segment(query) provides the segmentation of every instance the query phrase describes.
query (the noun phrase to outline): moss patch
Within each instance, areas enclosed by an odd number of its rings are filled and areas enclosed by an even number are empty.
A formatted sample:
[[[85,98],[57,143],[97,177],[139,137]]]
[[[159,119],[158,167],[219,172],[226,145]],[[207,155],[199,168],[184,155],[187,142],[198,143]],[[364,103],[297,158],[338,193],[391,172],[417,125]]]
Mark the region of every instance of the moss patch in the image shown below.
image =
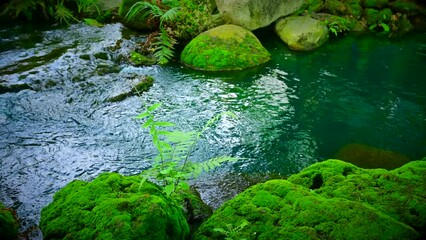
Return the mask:
[[[354,165],[338,160],[328,160],[323,162],[315,164],[305,169],[298,174],[293,175],[287,180],[293,183],[298,184],[311,189],[316,193],[324,197],[333,198],[342,198],[367,204],[388,215],[399,221],[411,226],[422,234],[422,236],[426,236],[426,161],[413,161],[399,168],[390,171],[383,169],[365,169],[359,168]]]
[[[325,239],[415,239],[419,236],[412,228],[362,203],[339,198],[328,199],[308,190],[303,187],[284,180],[273,180],[253,186],[226,203],[214,213],[212,217],[203,224],[196,233],[195,239]]]
[[[18,232],[19,226],[18,222],[15,216],[13,211],[11,209],[7,208],[0,201],[0,239],[9,240],[17,239]]]
[[[170,199],[165,196],[157,186],[146,181],[138,192],[140,178],[135,176],[125,177],[115,173],[103,173],[91,182],[86,182],[77,180],[70,183],[54,195],[54,201],[42,210],[41,215],[40,227],[45,239],[185,239],[189,233],[189,228],[181,209]]]
[[[264,63],[270,60],[270,55],[267,50],[263,47],[258,39],[249,31],[234,25],[224,25],[210,30],[201,34],[194,39],[186,46],[181,55],[181,61],[188,66],[201,70],[211,71],[234,70],[239,70]]]

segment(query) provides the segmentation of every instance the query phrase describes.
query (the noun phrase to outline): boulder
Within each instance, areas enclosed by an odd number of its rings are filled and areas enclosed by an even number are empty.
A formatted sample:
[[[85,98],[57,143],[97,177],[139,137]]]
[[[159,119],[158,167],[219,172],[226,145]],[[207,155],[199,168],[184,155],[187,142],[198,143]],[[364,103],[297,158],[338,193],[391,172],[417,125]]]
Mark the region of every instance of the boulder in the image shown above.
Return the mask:
[[[125,177],[115,173],[103,173],[91,182],[77,180],[73,181],[57,192],[54,196],[54,201],[42,210],[41,214],[40,227],[46,240],[51,239],[156,239],[186,239],[189,235],[189,228],[181,207],[175,201],[164,195],[159,187],[153,183],[145,182],[140,186],[141,177],[135,176]]]
[[[202,224],[195,234],[194,238],[203,240],[212,239],[415,239],[419,237],[418,233],[410,227],[398,221],[363,203],[340,198],[326,198],[303,187],[284,180],[272,180],[251,187],[231,200],[215,211],[211,218]]]
[[[362,144],[355,143],[351,143],[343,146],[337,153],[335,157],[338,159],[351,163],[359,167],[364,168],[384,168],[389,170],[397,168],[402,166],[410,161],[408,157],[397,152],[391,151],[370,146]]]
[[[303,51],[307,51],[312,50],[320,46],[328,39],[329,35],[327,26],[322,22],[318,20],[311,18],[308,16],[294,16],[285,18],[277,22],[275,29],[280,38],[288,45],[290,49]]]
[[[123,0],[120,6],[119,7],[118,14],[121,19],[122,19],[122,23],[126,26],[133,29],[143,31],[149,31],[157,28],[159,24],[159,22],[153,18],[147,18],[143,19],[144,15],[145,13],[146,15],[147,10],[142,10],[137,13],[133,18],[129,19],[125,19],[126,16],[131,8],[135,3],[140,2],[140,0]],[[147,0],[142,0],[145,1],[149,1]]]
[[[329,160],[314,164],[298,173],[288,178],[288,181],[303,186],[312,190],[323,197],[330,198],[341,198],[366,204],[393,218],[410,226],[416,230],[424,237],[426,236],[426,157],[424,160],[414,161],[408,163],[401,167],[390,171],[383,169],[364,169],[348,163],[338,160]]]
[[[216,5],[224,20],[229,23],[242,26],[250,30],[254,30],[262,27],[266,27],[281,17],[289,15],[301,8],[304,3],[304,0],[216,0]]]
[[[184,49],[181,55],[181,61],[188,66],[196,69],[208,71],[238,70],[259,65],[270,60],[270,54],[261,44],[254,34],[247,30],[239,26],[233,25],[223,25],[209,30],[199,35],[190,42]]]
[[[18,239],[17,236],[18,234],[19,224],[15,216],[15,215],[14,211],[10,209],[5,207],[1,201],[0,203],[0,239],[5,240],[11,240]]]

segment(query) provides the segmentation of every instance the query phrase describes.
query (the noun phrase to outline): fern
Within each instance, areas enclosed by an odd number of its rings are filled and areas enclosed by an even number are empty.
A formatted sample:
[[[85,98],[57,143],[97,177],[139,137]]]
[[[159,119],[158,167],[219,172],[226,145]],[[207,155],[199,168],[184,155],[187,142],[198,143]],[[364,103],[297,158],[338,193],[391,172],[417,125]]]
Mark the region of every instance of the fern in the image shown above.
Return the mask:
[[[70,23],[69,21],[73,20],[78,22],[78,21],[73,15],[72,11],[65,7],[63,0],[56,5],[56,10],[54,15],[56,20],[60,22],[61,24],[64,22],[69,25]]]
[[[173,193],[180,189],[185,189],[189,188],[187,181],[191,179],[196,178],[203,172],[208,172],[220,166],[224,163],[237,161],[239,158],[225,156],[213,158],[204,162],[198,163],[194,163],[189,160],[189,157],[193,151],[196,143],[204,132],[215,122],[225,115],[232,117],[236,117],[235,115],[228,112],[220,114],[209,120],[200,132],[192,131],[187,132],[177,131],[168,131],[159,129],[165,127],[173,127],[174,123],[160,121],[156,121],[153,112],[162,105],[158,103],[147,108],[147,110],[136,117],[138,119],[146,119],[142,127],[149,130],[149,132],[152,137],[153,144],[159,153],[154,159],[152,166],[148,169],[142,172],[141,186],[147,179],[155,179],[163,188],[164,193],[169,196]]]

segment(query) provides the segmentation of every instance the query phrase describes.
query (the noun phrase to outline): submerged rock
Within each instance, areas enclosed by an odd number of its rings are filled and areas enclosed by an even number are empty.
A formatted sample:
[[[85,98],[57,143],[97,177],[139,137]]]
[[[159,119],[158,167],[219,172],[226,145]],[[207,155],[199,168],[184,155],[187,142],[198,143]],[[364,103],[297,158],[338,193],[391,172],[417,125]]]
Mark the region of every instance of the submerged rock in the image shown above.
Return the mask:
[[[291,176],[288,180],[293,183],[301,185],[312,190],[323,197],[330,198],[341,198],[367,204],[397,220],[410,226],[420,232],[423,237],[426,237],[426,159],[411,162],[399,168],[390,171],[382,169],[363,169],[349,163],[338,160],[329,160],[312,165],[299,173]],[[395,237],[391,239],[399,239]]]
[[[371,169],[372,168],[384,168],[389,170],[397,168],[402,166],[410,161],[408,157],[399,153],[391,151],[373,147],[362,144],[356,144],[354,143],[345,145],[339,150],[335,157],[338,159],[351,163],[359,167]]]
[[[110,97],[105,101],[110,102],[118,102],[122,101],[131,96],[143,94],[141,93],[148,91],[153,84],[154,82],[154,78],[150,76],[141,76],[133,78],[125,80],[129,83],[125,85],[129,87],[125,90],[121,88],[120,93],[118,93],[112,92],[113,96]]]
[[[103,173],[91,182],[87,182],[76,180],[68,184],[54,195],[54,201],[42,210],[41,215],[40,227],[45,239],[154,239],[186,239],[189,234],[189,228],[181,208],[174,201],[163,194],[159,187],[154,184],[146,182],[140,186],[140,178],[136,176],[125,177],[115,173]]]
[[[415,239],[419,237],[418,233],[408,226],[363,203],[340,198],[327,198],[313,192],[308,189],[284,180],[272,180],[267,182],[253,186],[226,203],[213,214],[211,218],[204,222],[196,233],[194,239],[318,239]]]
[[[305,0],[233,0],[216,0],[217,7],[223,18],[226,21],[233,24],[242,26],[250,30],[254,30],[262,27],[266,27],[281,17],[289,15],[301,8]]]
[[[234,70],[238,70],[259,65],[270,60],[270,55],[253,33],[241,27],[234,25],[223,25],[207,31],[199,35],[190,42],[184,49],[181,55],[181,61],[185,64],[196,69],[210,71]]]
[[[293,50],[307,51],[312,50],[320,46],[328,39],[329,35],[327,26],[323,22],[314,19],[307,16],[295,16],[291,17],[285,18],[277,22],[275,29],[280,38]]]
[[[0,204],[0,239],[5,240],[12,240],[17,239],[19,224],[15,216],[15,213],[10,209],[5,207],[1,201]]]

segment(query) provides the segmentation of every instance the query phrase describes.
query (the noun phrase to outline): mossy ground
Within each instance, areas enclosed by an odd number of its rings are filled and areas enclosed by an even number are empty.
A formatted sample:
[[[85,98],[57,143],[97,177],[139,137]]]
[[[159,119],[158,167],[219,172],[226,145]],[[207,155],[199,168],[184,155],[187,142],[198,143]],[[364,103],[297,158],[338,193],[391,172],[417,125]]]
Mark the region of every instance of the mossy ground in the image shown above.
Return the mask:
[[[266,49],[261,44],[257,38],[249,31],[234,25],[224,25],[210,30],[201,34],[194,39],[186,46],[181,55],[182,62],[187,65],[196,69],[210,71],[235,70],[239,70],[250,67],[259,65],[270,60],[270,55]]]
[[[305,169],[298,174],[293,175],[287,180],[293,183],[298,184],[311,189],[316,193],[324,197],[331,198],[342,198],[367,204],[392,217],[396,220],[405,223],[420,232],[422,236],[426,236],[426,161],[415,161],[408,163],[401,167],[390,171],[383,169],[363,169],[349,163],[338,160],[328,160],[323,162],[315,164]]]
[[[196,233],[195,239],[241,239],[416,239],[419,235],[412,228],[398,221],[365,204],[340,198],[325,198],[303,187],[284,180],[273,180],[253,186],[226,203],[214,213],[212,217],[203,224]]]
[[[124,177],[115,173],[104,173],[91,182],[87,182],[76,180],[70,183],[54,195],[54,201],[42,210],[40,226],[45,239],[185,239],[189,233],[189,228],[180,206],[176,205],[172,200],[166,197],[156,185],[145,182],[139,191],[140,177]]]

